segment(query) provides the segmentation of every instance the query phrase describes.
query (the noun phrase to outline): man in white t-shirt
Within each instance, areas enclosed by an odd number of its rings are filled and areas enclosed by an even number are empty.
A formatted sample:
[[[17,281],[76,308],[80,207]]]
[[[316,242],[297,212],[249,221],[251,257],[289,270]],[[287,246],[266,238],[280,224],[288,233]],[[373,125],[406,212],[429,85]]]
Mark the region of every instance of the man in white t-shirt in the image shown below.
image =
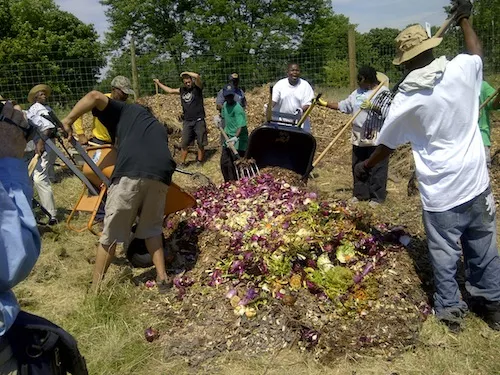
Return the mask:
[[[314,92],[310,84],[306,81],[300,78],[300,66],[296,63],[288,63],[287,77],[280,80],[274,85],[272,97],[273,107],[273,112],[276,112],[295,115],[301,116],[311,104],[314,97]],[[310,132],[311,130],[309,120],[307,120],[303,127],[304,130]]]
[[[355,173],[363,179],[368,170],[384,159],[399,145],[409,142],[412,147],[423,208],[423,221],[426,232],[430,258],[433,267],[435,288],[434,301],[436,316],[454,332],[458,332],[468,307],[461,297],[455,276],[458,262],[463,254],[466,271],[466,288],[471,297],[472,306],[494,330],[500,330],[500,261],[496,241],[495,204],[491,189],[480,132],[477,125],[479,98],[482,79],[482,46],[468,20],[472,7],[468,0],[460,0],[453,3],[456,13],[456,20],[463,32],[467,54],[461,54],[449,62],[445,57],[434,59],[432,49],[441,43],[442,38],[429,38],[421,25],[411,26],[397,36],[398,52],[393,64],[403,64],[409,73],[401,83],[394,98],[387,118],[378,137],[378,148],[368,160],[355,166]]]

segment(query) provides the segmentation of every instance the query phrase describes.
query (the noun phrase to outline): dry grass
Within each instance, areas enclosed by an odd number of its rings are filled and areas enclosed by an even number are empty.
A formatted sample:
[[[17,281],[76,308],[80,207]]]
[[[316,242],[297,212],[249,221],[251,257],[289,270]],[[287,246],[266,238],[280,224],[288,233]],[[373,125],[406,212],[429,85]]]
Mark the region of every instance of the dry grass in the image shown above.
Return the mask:
[[[91,374],[192,374],[196,373],[217,374],[340,374],[460,374],[500,374],[500,363],[497,359],[500,348],[500,333],[493,332],[480,320],[472,316],[467,318],[465,331],[454,336],[432,318],[425,321],[418,344],[393,358],[360,357],[350,353],[333,363],[323,364],[316,363],[307,354],[285,349],[275,357],[248,358],[240,353],[230,353],[213,363],[210,370],[193,370],[180,358],[170,358],[163,352],[161,341],[169,339],[164,337],[150,345],[143,338],[144,329],[151,325],[160,328],[169,326],[168,317],[150,313],[148,306],[165,304],[157,294],[137,287],[129,280],[145,270],[132,270],[119,262],[111,267],[106,279],[106,286],[100,294],[94,295],[88,291],[93,265],[87,260],[94,255],[97,238],[88,232],[78,234],[68,230],[63,222],[43,234],[42,254],[31,276],[15,289],[22,306],[27,310],[44,316],[61,325],[75,335],[87,360]],[[348,134],[344,134],[338,146],[315,170],[316,178],[309,183],[326,197],[346,199],[352,195],[352,183]],[[390,181],[388,187],[389,193],[387,203],[374,210],[361,203],[361,207],[381,220],[406,225],[413,234],[423,235],[419,197],[406,197],[406,181],[395,183]],[[61,218],[67,216],[81,190],[81,183],[74,177],[65,177],[61,183],[53,185]],[[203,172],[216,183],[221,182],[218,151],[203,167],[188,166],[187,170]],[[183,186],[189,186],[192,182],[190,177],[176,174],[173,180]],[[85,222],[83,216],[75,221],[83,226]]]

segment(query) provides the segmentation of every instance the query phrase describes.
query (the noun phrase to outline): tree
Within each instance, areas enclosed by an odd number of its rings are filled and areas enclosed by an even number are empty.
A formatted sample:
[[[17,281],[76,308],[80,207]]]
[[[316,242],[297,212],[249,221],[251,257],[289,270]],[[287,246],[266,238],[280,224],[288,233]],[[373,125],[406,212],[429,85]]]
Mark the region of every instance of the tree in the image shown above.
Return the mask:
[[[4,96],[22,101],[26,100],[27,93],[32,86],[42,82],[52,86],[54,99],[64,102],[71,96],[90,90],[96,83],[99,70],[106,63],[101,56],[101,47],[98,41],[98,36],[92,26],[84,24],[73,15],[60,10],[53,0],[0,0],[0,62],[0,87]]]

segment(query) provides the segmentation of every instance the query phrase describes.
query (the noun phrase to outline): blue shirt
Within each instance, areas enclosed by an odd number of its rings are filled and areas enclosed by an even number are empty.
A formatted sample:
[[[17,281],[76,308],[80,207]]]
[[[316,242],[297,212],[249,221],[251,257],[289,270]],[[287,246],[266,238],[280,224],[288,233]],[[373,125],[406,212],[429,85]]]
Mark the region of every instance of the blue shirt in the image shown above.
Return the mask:
[[[0,336],[4,335],[14,321],[19,311],[19,306],[14,294],[11,289],[28,276],[39,256],[41,243],[39,234],[31,206],[33,192],[29,180],[26,165],[22,159],[10,158],[0,158],[0,165]]]

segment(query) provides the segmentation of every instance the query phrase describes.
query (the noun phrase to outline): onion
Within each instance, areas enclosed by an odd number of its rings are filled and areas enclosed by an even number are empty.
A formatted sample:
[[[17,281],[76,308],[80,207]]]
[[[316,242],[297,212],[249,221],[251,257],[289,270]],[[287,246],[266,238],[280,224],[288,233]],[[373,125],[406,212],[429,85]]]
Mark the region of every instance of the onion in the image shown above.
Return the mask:
[[[145,338],[148,342],[152,342],[157,339],[159,338],[159,332],[151,327],[150,327],[145,330]]]

